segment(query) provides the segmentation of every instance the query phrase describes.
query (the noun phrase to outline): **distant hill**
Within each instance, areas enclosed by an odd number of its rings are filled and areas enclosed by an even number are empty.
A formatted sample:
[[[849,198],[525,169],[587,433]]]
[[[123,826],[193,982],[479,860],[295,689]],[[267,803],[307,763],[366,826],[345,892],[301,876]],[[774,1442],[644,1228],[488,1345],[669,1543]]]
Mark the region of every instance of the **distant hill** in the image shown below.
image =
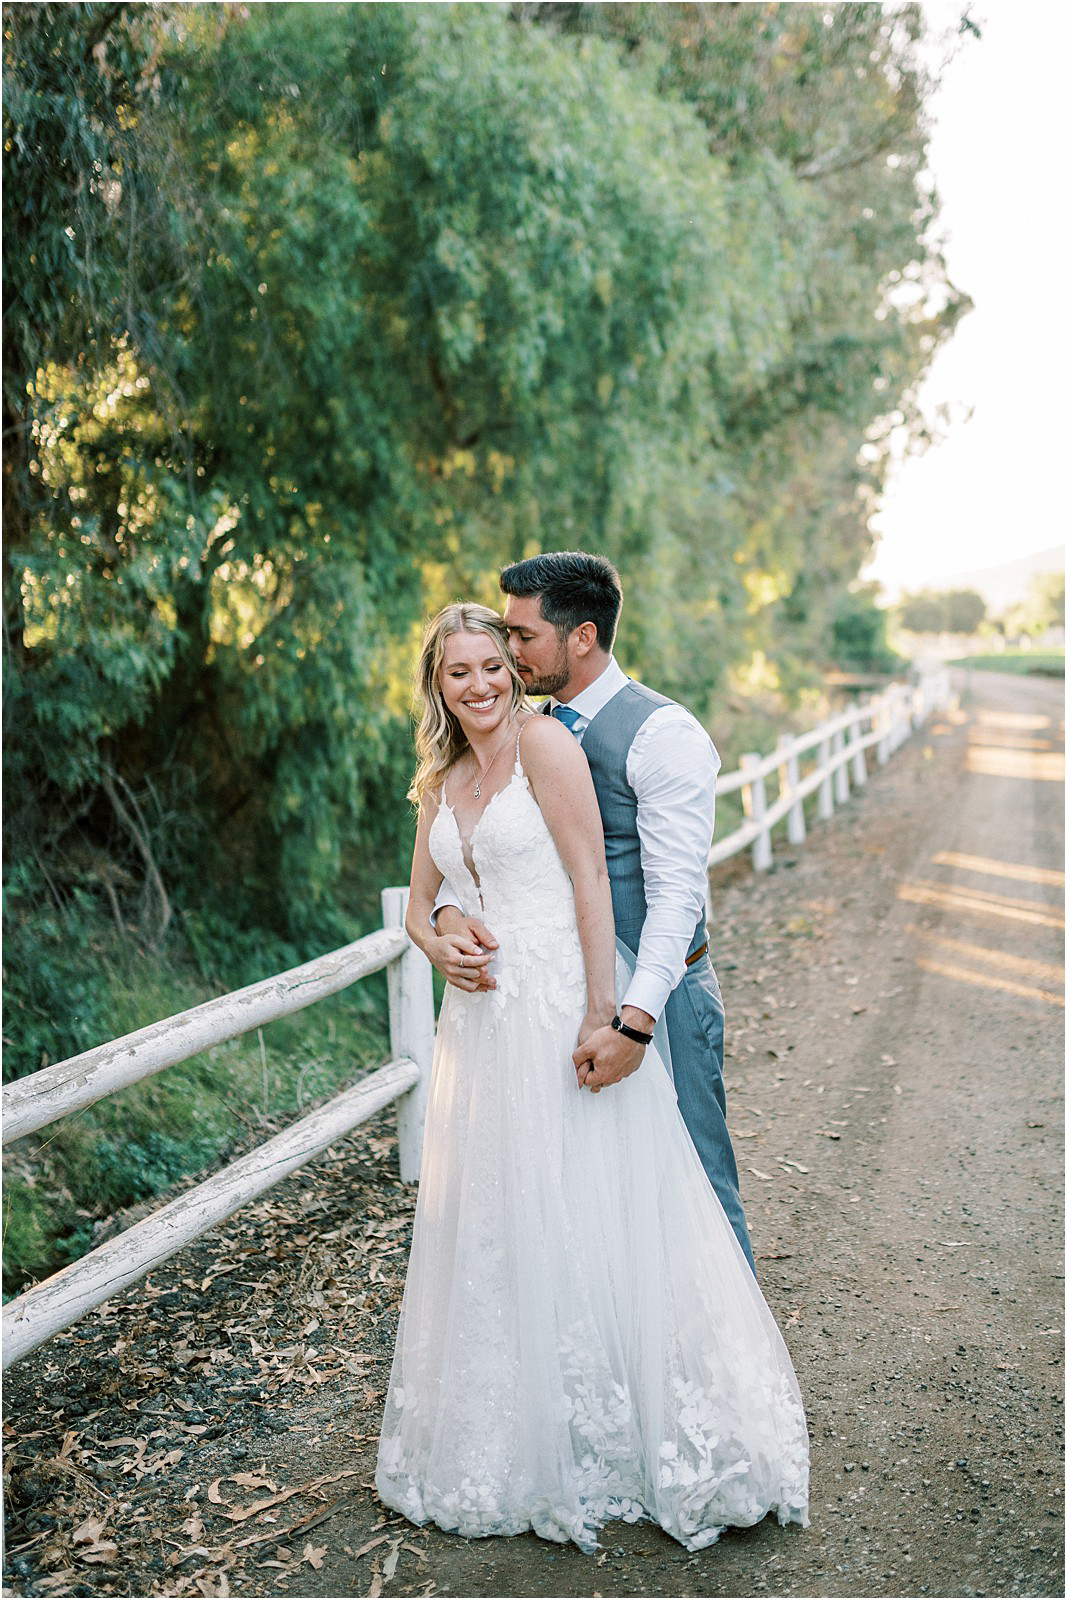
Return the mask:
[[[978,570],[953,574],[929,586],[939,591],[966,589],[975,590],[983,597],[991,614],[1000,614],[1006,607],[1025,599],[1031,582],[1034,577],[1048,573],[1064,571],[1064,545],[1056,545],[1024,557]]]

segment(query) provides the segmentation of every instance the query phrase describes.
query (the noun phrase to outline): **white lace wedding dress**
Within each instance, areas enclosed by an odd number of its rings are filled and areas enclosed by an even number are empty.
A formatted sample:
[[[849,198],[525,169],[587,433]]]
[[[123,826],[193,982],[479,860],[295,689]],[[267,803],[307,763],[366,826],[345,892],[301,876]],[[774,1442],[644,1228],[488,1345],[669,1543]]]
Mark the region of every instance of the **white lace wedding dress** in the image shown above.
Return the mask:
[[[439,869],[499,939],[495,991],[473,995],[449,987],[439,1023],[413,1244],[380,1444],[376,1483],[383,1502],[417,1524],[432,1522],[466,1537],[534,1532],[591,1551],[606,1519],[653,1519],[691,1551],[712,1543],[727,1525],[751,1525],[773,1510],[781,1523],[807,1523],[808,1440],[798,1386],[786,1348],[689,1139],[665,1066],[651,1049],[636,1074],[596,1095],[578,1089],[571,1053],[584,1012],[584,970],[570,881],[518,762],[513,778],[482,814],[469,845],[475,884],[452,811],[443,803],[430,833],[430,851]]]

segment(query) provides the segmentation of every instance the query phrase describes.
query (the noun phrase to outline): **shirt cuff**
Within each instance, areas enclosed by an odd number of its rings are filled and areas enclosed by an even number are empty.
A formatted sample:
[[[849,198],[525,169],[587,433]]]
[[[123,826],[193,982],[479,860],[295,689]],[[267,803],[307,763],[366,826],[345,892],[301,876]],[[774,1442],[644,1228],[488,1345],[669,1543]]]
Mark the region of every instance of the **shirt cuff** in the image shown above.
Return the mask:
[[[462,906],[458,896],[449,883],[445,878],[440,887],[435,902],[428,919],[432,927],[436,930],[436,923],[439,912],[450,905],[462,910]]]
[[[629,1005],[644,1011],[655,1019],[659,1019],[674,986],[655,974],[636,969],[622,999],[622,1005]]]

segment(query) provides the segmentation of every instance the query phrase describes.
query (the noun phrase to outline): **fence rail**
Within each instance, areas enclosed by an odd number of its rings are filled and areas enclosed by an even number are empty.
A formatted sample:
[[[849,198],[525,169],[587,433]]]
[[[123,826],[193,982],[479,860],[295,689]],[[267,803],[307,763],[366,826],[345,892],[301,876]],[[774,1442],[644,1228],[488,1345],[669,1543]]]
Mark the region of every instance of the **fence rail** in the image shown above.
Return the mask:
[[[712,845],[708,861],[709,869],[750,847],[755,871],[766,870],[773,861],[772,830],[785,819],[789,843],[801,844],[807,834],[803,802],[818,792],[818,818],[829,819],[836,806],[849,800],[850,786],[861,787],[868,779],[866,753],[873,749],[881,766],[932,711],[948,705],[951,694],[948,671],[942,670],[913,685],[891,683],[883,693],[861,704],[854,704],[805,733],[781,736],[773,753],[741,755],[738,770],[720,775],[716,787],[717,798],[741,791],[744,822]],[[767,779],[777,779],[777,797],[768,801]],[[802,775],[801,759],[815,752],[815,763]]]
[[[293,969],[205,1003],[32,1074],[5,1087],[3,1094],[3,1141],[5,1145],[129,1085],[208,1049],[333,995],[364,976],[377,972],[401,954],[407,943],[407,935],[399,928],[385,929]]]
[[[3,1309],[3,1335],[5,1367],[161,1264],[188,1243],[318,1155],[354,1127],[418,1083],[420,1068],[411,1060],[394,1060],[240,1159],[16,1299]]]
[[[433,997],[430,966],[402,929],[408,890],[390,887],[382,895],[383,929],[282,974],[213,1000],[18,1080],[3,1089],[3,1143],[23,1137],[124,1087],[266,1023],[294,1013],[385,967],[388,976],[391,1060],[323,1106],[68,1267],[12,1300],[3,1310],[3,1364],[5,1368],[153,1269],[195,1238],[313,1158],[392,1101],[397,1101],[399,1158],[403,1181],[417,1180],[434,1039]],[[773,753],[742,755],[738,770],[719,776],[717,794],[741,792],[745,821],[711,848],[708,869],[750,847],[756,871],[772,865],[772,829],[785,820],[791,844],[805,839],[804,800],[818,792],[818,816],[824,819],[849,798],[850,784],[862,785],[867,779],[866,752],[874,749],[881,764],[932,711],[949,703],[948,672],[941,671],[910,687],[894,683],[880,696],[850,707],[804,734],[781,736]],[[777,780],[777,796],[768,802],[767,779]],[[815,763],[802,773],[801,762],[813,752]]]
[[[256,1149],[53,1276],[15,1297],[2,1311],[4,1369],[154,1268],[195,1238],[313,1158],[392,1101],[397,1100],[399,1157],[403,1181],[417,1179],[421,1157],[421,1137],[434,1037],[433,993],[429,964],[402,929],[408,890],[391,887],[382,893],[384,929],[294,969],[189,1010],[8,1085],[3,1090],[4,1143],[32,1132],[125,1086],[268,1022],[294,1013],[383,968],[388,968],[391,1060]]]

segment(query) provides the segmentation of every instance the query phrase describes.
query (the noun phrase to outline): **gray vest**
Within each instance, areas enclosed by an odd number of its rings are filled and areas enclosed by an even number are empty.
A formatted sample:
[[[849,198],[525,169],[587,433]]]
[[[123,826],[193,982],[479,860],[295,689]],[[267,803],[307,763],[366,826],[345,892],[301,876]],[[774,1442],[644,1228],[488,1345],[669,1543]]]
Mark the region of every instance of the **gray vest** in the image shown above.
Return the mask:
[[[638,730],[654,710],[673,702],[631,679],[590,722],[583,736],[582,748],[588,760],[602,817],[616,934],[636,954],[647,911],[637,826],[637,798],[626,777],[627,757]],[[690,943],[689,954],[706,942],[706,925],[702,914]]]

